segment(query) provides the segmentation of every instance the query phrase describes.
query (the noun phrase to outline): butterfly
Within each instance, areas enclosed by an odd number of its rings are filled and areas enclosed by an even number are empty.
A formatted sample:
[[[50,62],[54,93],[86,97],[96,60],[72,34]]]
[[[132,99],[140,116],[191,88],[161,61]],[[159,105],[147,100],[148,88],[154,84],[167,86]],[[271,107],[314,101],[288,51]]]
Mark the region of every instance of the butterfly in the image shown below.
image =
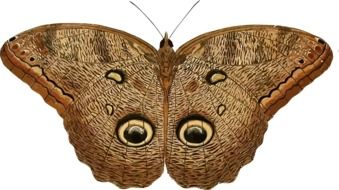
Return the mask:
[[[1,59],[8,69],[43,97],[46,103],[55,108],[64,121],[64,125],[69,135],[70,142],[74,147],[79,160],[87,164],[91,169],[95,178],[99,181],[111,182],[122,188],[135,187],[146,187],[162,175],[165,164],[169,174],[181,187],[196,187],[208,189],[220,183],[234,181],[241,167],[252,161],[256,150],[262,143],[268,122],[279,109],[329,67],[333,56],[331,49],[324,40],[301,30],[282,26],[256,25],[239,26],[222,29],[203,34],[189,41],[174,51],[172,42],[166,32],[158,50],[139,38],[123,31],[93,24],[52,24],[34,28],[9,39],[1,48]]]

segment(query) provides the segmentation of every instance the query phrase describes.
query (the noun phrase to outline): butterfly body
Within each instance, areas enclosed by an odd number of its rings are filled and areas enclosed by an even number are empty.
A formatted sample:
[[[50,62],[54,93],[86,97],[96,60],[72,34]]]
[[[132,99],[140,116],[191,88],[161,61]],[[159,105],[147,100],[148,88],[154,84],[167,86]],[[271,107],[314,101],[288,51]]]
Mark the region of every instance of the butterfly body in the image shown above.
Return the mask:
[[[144,187],[149,185],[161,175],[165,163],[170,175],[183,187],[211,188],[221,182],[232,182],[236,177],[240,168],[252,160],[257,148],[262,142],[270,118],[296,94],[328,68],[332,59],[332,52],[327,43],[315,36],[300,30],[286,27],[257,25],[226,28],[201,35],[188,42],[175,51],[172,43],[166,33],[158,51],[143,40],[125,32],[97,25],[81,24],[55,24],[38,27],[22,33],[6,42],[1,50],[1,57],[7,68],[42,96],[46,102],[57,110],[64,120],[64,124],[79,159],[91,167],[94,175],[99,181],[108,181],[124,188],[133,186]]]

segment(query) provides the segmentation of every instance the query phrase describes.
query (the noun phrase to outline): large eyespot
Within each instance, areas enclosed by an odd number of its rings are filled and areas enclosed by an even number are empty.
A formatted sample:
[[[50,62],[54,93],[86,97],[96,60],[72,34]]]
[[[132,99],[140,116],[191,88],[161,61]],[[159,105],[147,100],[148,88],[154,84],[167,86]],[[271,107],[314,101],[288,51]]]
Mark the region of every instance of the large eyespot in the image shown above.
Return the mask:
[[[185,118],[181,121],[179,122],[179,126],[177,129],[177,135],[180,141],[184,144],[191,147],[197,147],[202,146],[208,143],[211,139],[213,135],[214,131],[212,125],[209,121],[202,117],[198,115],[193,115]]]
[[[134,147],[138,147],[143,146],[149,143],[152,139],[154,132],[151,123],[144,118],[140,116],[128,116],[124,118],[118,123],[117,131],[118,137],[121,142],[128,146]]]

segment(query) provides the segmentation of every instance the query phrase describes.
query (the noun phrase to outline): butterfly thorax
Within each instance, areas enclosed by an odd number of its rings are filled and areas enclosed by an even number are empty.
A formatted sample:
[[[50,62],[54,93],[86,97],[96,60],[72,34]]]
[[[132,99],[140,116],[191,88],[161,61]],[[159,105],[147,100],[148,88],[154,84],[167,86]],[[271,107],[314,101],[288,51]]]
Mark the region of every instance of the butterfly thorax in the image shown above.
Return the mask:
[[[173,47],[172,41],[168,39],[167,33],[166,33],[164,38],[160,43],[160,48],[158,52],[159,58],[158,62],[160,65],[159,76],[161,84],[165,94],[168,94],[175,73],[174,68],[176,64],[176,54],[172,47]]]
[[[175,68],[177,57],[175,52],[172,47],[173,47],[172,41],[168,39],[168,37],[167,33],[165,33],[165,37],[161,40],[160,45],[160,47],[158,51],[158,57],[159,69],[158,74],[162,89],[163,89],[164,95],[163,109],[164,119],[163,127],[164,139],[164,150],[166,150],[167,135],[168,117],[167,119],[169,107],[168,100],[170,90],[175,73]]]

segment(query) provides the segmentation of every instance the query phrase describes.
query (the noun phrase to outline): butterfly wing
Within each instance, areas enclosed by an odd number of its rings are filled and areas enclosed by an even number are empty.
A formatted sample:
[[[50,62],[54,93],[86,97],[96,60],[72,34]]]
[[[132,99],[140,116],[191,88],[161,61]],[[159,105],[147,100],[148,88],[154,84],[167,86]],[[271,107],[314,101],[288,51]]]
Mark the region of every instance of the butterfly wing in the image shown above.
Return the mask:
[[[320,38],[299,30],[285,27],[273,26],[243,26],[223,29],[202,35],[188,42],[178,49],[177,53],[179,61],[171,89],[169,100],[169,120],[166,162],[169,173],[180,185],[187,187],[196,186],[202,188],[210,188],[220,182],[230,182],[234,180],[240,168],[252,160],[257,148],[262,142],[268,120],[285,104],[304,87],[328,68],[332,59],[332,53],[330,47]]]
[[[28,84],[34,90],[40,94],[48,104],[54,107],[63,118],[65,127],[69,134],[70,141],[74,146],[79,159],[90,166],[96,178],[101,181],[110,181],[121,187],[137,186],[142,187],[150,185],[163,172],[163,140],[162,129],[163,117],[162,113],[163,105],[163,95],[155,72],[158,66],[155,61],[157,57],[157,52],[153,47],[136,37],[121,31],[96,25],[78,24],[55,24],[38,27],[22,33],[6,42],[1,51],[1,56],[4,64],[17,76]]]

